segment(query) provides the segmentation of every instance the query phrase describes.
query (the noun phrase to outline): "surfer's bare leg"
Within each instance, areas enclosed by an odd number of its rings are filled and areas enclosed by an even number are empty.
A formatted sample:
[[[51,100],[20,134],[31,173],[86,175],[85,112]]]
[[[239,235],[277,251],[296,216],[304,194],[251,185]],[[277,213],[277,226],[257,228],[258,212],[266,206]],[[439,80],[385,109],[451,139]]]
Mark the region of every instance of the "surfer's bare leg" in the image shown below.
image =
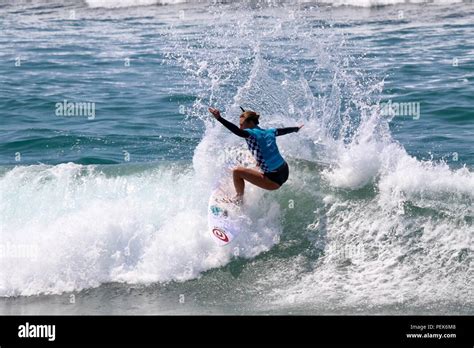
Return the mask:
[[[261,188],[269,190],[276,190],[281,186],[266,177],[261,172],[256,169],[249,168],[243,167],[238,167],[233,170],[233,180],[237,195],[237,199],[242,199],[244,193],[245,187],[245,180]]]

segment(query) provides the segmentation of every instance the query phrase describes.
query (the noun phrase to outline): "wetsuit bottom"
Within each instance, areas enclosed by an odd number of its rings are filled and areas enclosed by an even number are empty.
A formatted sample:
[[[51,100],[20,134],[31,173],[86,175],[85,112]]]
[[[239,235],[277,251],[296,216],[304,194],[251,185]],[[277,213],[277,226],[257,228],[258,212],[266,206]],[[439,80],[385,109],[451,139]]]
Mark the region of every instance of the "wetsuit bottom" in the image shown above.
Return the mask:
[[[289,169],[288,165],[285,161],[281,166],[276,169],[276,170],[264,173],[265,176],[272,181],[280,185],[280,186],[287,181],[289,174]]]

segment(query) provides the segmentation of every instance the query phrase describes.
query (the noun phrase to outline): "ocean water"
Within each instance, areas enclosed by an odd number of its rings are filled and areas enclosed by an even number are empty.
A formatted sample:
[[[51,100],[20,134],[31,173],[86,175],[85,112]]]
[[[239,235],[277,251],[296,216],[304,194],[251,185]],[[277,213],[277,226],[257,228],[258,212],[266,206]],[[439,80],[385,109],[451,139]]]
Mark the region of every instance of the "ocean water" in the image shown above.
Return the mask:
[[[0,314],[473,314],[474,118],[474,4],[470,1],[329,0],[319,1],[184,1],[123,0],[51,1],[1,1],[0,13]],[[211,188],[230,154],[229,148],[245,144],[213,120],[207,111],[208,105],[219,107],[227,119],[237,121],[239,106],[260,111],[262,127],[305,125],[301,132],[278,138],[279,147],[290,166],[290,180],[278,191],[267,192],[248,186],[246,196],[252,227],[227,247],[217,246],[207,228],[207,202]],[[88,106],[69,115],[60,105]]]

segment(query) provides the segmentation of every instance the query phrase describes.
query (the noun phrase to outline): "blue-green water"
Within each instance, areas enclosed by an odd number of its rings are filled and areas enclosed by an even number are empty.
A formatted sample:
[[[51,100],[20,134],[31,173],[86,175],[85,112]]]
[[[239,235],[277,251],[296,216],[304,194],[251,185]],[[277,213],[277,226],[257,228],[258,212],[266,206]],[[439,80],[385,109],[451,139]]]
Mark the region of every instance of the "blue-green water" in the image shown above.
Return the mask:
[[[218,3],[192,2],[159,5],[154,1],[110,1],[90,0],[86,2],[64,1],[0,2],[0,244],[1,248],[0,313],[402,313],[473,313],[472,278],[474,174],[474,6],[471,2],[374,5],[356,1],[327,3],[257,2]],[[207,112],[208,105],[220,107],[228,119],[238,122],[239,105],[261,112],[263,127],[306,124],[300,133],[279,138],[279,148],[290,164],[290,179],[279,191],[265,192],[249,186],[246,193],[254,227],[225,249],[215,244],[207,226],[207,199],[231,146],[243,146],[243,142],[214,122]],[[67,102],[88,107],[65,115],[57,108]],[[394,115],[397,102],[410,107],[409,112]],[[383,107],[389,102],[394,106],[388,115]]]

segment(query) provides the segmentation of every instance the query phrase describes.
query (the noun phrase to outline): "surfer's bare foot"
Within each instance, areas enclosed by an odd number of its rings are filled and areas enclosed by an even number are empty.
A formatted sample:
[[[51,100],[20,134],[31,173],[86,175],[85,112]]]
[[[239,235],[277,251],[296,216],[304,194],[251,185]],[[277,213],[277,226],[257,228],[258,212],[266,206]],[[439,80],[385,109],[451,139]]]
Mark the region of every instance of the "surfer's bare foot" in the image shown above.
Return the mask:
[[[232,198],[228,197],[223,197],[217,200],[218,202],[225,203],[230,203],[234,204],[238,206],[241,206],[243,203],[243,198],[240,196],[236,196]]]
[[[241,206],[243,205],[243,196],[241,195],[237,195],[232,199],[235,204]]]

